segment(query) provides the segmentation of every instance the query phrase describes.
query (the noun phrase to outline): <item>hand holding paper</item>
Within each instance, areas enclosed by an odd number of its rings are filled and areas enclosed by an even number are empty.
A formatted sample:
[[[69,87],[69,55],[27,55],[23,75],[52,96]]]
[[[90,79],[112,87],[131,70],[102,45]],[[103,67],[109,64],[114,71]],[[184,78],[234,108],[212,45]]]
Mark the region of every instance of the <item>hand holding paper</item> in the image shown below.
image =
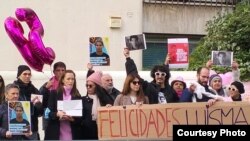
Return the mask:
[[[57,109],[62,111],[65,112],[65,115],[72,116],[82,116],[82,101],[80,100],[67,100],[63,101],[57,101]]]

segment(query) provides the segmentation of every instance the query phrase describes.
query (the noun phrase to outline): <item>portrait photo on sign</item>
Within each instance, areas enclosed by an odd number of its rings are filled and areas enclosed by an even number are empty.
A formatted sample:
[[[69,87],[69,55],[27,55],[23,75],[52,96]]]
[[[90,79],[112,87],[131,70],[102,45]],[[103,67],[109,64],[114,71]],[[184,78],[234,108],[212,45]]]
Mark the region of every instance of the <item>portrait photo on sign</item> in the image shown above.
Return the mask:
[[[233,52],[229,51],[212,51],[212,55],[211,53],[212,58],[211,59],[213,63],[213,65],[220,66],[231,66],[233,59]]]
[[[30,105],[30,101],[9,101],[8,104],[8,110],[9,126],[9,130],[12,134],[13,135],[24,135],[25,133],[29,133],[31,129],[31,122]]]
[[[126,46],[129,50],[137,50],[146,49],[145,35],[143,34],[137,34],[139,35],[135,35],[125,36],[125,40]]]
[[[90,37],[89,40],[89,45],[90,59],[90,63],[94,66],[109,66],[110,64],[110,57],[108,52],[109,46],[109,38],[107,37]]]

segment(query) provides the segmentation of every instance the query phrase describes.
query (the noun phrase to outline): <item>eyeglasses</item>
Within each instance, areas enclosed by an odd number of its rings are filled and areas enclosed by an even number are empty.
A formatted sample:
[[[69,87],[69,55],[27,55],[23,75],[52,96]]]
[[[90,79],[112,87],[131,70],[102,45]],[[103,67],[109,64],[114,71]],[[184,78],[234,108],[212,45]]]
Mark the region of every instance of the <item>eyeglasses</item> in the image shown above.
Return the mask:
[[[132,81],[133,86],[134,85],[138,85],[136,84],[141,85],[141,82],[139,81]]]
[[[164,72],[155,72],[155,76],[160,76],[165,77],[166,75],[166,73]]]
[[[237,89],[229,87],[228,90],[237,91]]]
[[[95,85],[92,85],[86,84],[86,85],[87,88],[91,88]]]

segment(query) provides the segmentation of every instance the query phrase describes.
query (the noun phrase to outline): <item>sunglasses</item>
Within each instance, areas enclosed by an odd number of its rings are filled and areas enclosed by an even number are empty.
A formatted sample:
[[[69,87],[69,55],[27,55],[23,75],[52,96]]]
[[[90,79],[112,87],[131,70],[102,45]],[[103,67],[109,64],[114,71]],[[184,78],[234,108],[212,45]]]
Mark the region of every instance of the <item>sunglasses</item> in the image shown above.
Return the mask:
[[[229,87],[228,90],[237,91],[237,89]]]
[[[141,85],[141,82],[139,81],[132,81],[132,84],[135,85]]]
[[[93,86],[94,85],[90,85],[86,84],[87,89],[88,88],[92,88]]]
[[[160,76],[165,77],[166,75],[166,73],[164,72],[155,72],[155,76]]]

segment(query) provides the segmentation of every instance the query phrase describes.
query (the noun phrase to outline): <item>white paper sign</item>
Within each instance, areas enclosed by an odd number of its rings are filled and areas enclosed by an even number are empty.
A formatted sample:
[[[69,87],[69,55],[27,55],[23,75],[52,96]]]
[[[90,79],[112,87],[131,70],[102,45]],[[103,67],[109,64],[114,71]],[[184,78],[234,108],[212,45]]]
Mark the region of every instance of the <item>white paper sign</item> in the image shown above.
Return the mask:
[[[74,116],[82,116],[82,100],[67,100],[63,101],[57,101],[57,109],[60,110],[64,111],[67,114],[65,115]]]

